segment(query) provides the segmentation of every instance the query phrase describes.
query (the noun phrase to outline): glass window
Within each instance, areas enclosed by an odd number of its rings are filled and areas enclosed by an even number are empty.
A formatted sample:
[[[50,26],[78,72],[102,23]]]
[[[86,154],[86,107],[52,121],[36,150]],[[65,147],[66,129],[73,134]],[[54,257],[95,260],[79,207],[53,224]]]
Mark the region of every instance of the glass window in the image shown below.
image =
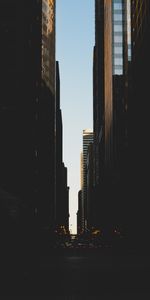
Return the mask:
[[[113,24],[115,25],[119,25],[123,26],[122,23],[122,21],[114,21]]]
[[[116,54],[122,54],[122,47],[115,47],[114,52]]]
[[[117,65],[123,65],[123,59],[121,58],[115,58],[114,62],[116,66]]]
[[[114,14],[114,21],[122,21],[122,14]]]
[[[123,70],[121,69],[116,69],[115,67],[114,74],[121,75],[123,74]]]
[[[122,70],[122,65],[116,65],[115,68],[115,70]]]
[[[129,47],[128,52],[128,59],[131,60],[131,49]]]
[[[122,32],[122,25],[114,25],[114,31],[117,32]]]
[[[114,46],[117,47],[123,47],[123,44],[121,43],[116,43],[115,41]]]
[[[114,38],[114,42],[118,43],[122,43],[122,35],[118,36],[115,35]]]
[[[115,3],[114,1],[113,7],[114,5],[114,9],[119,10],[123,9],[122,8],[122,3]]]

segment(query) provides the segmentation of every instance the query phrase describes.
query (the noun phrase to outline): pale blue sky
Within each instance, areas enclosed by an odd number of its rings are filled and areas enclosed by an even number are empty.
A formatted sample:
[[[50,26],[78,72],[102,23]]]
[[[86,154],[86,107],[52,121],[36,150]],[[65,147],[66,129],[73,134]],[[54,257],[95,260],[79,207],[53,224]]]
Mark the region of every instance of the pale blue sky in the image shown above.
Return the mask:
[[[80,188],[80,153],[82,150],[82,133],[83,129],[90,128],[92,129],[93,125],[93,59],[94,33],[94,0],[57,0],[56,9],[56,58],[59,62],[60,70],[60,77],[61,105],[63,121],[63,157],[65,164],[68,169],[68,184],[70,187],[70,200],[69,204],[70,210],[70,227],[73,233],[76,233],[76,214],[78,206],[78,192]]]

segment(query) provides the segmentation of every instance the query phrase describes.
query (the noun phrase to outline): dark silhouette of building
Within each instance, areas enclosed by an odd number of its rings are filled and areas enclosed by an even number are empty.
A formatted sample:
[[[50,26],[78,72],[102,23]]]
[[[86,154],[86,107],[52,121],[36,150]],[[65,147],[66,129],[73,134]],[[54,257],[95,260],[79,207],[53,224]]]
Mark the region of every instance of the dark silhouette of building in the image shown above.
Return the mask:
[[[94,154],[94,145],[95,144],[91,143],[88,148],[87,163],[87,227],[90,232],[94,226],[94,214],[95,200],[93,196],[94,177],[94,171],[93,173],[94,167],[93,168]]]
[[[59,219],[58,215],[60,212],[59,205],[60,201],[62,176],[62,171],[61,173],[62,167],[62,159],[63,155],[62,142],[62,116],[60,106],[60,83],[59,68],[59,64],[60,63],[56,62],[56,225],[59,221]]]
[[[86,130],[83,130],[83,154],[81,162],[81,172],[82,176],[81,180],[82,194],[82,227],[83,231],[87,229],[87,221],[88,223],[87,216],[88,205],[87,200],[87,164],[88,152],[88,148],[91,143],[93,143],[93,134],[92,130],[88,129],[84,129]]]
[[[122,1],[107,1],[95,0],[95,43],[94,52],[93,75],[93,95],[94,145],[93,174],[94,176],[93,191],[95,223],[94,226],[103,229],[111,229],[119,227],[125,230],[127,221],[127,201],[122,192],[126,188],[126,184],[128,155],[128,116],[127,112],[128,90],[126,87],[129,81],[128,76],[128,62],[131,58],[130,21],[130,14],[129,3]],[[126,77],[124,75],[124,70],[127,70]],[[126,60],[126,69],[125,67]]]
[[[28,217],[25,222],[38,223],[41,227],[48,227],[52,229],[54,225],[54,212],[55,208],[54,197],[55,176],[54,155],[55,150],[54,145],[55,139],[54,135],[55,113],[55,1],[35,1],[15,0],[13,1],[1,1],[0,6],[0,22],[1,42],[2,46],[0,52],[1,79],[0,116],[0,139],[1,143],[0,152],[0,187],[14,197],[16,197],[25,204],[28,213]]]
[[[60,221],[65,230],[66,233],[69,233],[69,188],[67,184],[67,169],[64,164],[63,162],[62,165],[62,194],[60,198],[60,201],[62,201],[62,205],[60,202],[59,208],[61,212],[61,214]],[[61,207],[62,207],[62,211],[61,211]]]
[[[64,165],[63,160],[63,135],[62,116],[60,106],[60,81],[59,68],[59,64],[60,63],[56,62],[56,225],[59,230],[63,225],[63,228],[67,231],[65,232],[69,232],[69,188],[67,185],[67,169]]]
[[[103,1],[95,0],[95,39],[94,56],[93,79],[93,101],[94,137],[95,152],[94,165],[94,189],[93,198],[95,202],[95,212],[97,212],[95,216],[95,225],[101,228],[110,222],[109,213],[108,209],[110,200],[109,195],[107,195],[108,190],[107,186],[111,180],[112,174],[113,148],[113,100],[112,87],[113,83],[112,76],[113,55],[112,48],[112,5],[111,1]]]
[[[81,189],[78,193],[78,204],[77,219],[77,233],[78,235],[82,233],[82,193]]]
[[[131,219],[133,231],[138,241],[139,235],[147,246],[149,242],[148,234],[149,229],[148,203],[149,195],[149,180],[147,175],[149,172],[149,150],[150,152],[149,143],[149,119],[148,100],[150,96],[149,80],[150,60],[150,5],[149,1],[131,1],[131,5],[132,43],[131,79],[131,86],[130,84],[131,91],[129,105],[129,119],[130,133],[129,137],[130,147],[130,160],[131,164],[130,173],[130,184],[132,192],[132,198],[134,199],[132,209],[132,216],[135,215]]]
[[[126,234],[129,237],[131,246],[136,245],[140,236],[142,241],[148,243],[148,230],[149,226],[148,209],[148,194],[149,194],[147,173],[149,169],[148,120],[148,104],[147,100],[149,96],[149,74],[150,60],[149,56],[150,50],[150,4],[146,1],[111,1],[113,2],[96,0],[95,3],[95,30],[94,65],[93,70],[94,78],[93,91],[94,98],[93,102],[94,106],[94,143],[95,151],[93,164],[94,166],[94,187],[93,198],[96,199],[95,203],[95,212],[98,212],[95,217],[97,226],[103,228],[107,227],[112,228],[119,226]],[[107,100],[108,92],[112,101],[107,113],[108,104]],[[111,67],[108,68],[112,56],[113,68],[111,73]],[[107,129],[109,129],[112,135],[106,135]],[[111,54],[110,45],[112,40],[113,50]],[[108,158],[110,168],[108,171],[107,158]],[[106,141],[106,136],[111,138]],[[112,3],[112,14],[110,7]],[[117,70],[121,71],[119,74]]]

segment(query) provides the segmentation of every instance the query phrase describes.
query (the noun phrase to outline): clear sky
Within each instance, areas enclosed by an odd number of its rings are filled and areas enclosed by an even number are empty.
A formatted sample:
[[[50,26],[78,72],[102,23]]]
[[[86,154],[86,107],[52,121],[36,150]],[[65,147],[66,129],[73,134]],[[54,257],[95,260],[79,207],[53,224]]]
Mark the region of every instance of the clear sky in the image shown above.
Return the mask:
[[[72,233],[76,233],[76,214],[78,207],[78,192],[80,188],[80,153],[82,150],[82,130],[88,128],[93,128],[93,57],[94,35],[95,26],[94,19],[95,15],[94,10],[94,0],[56,0],[56,58],[59,62],[60,72],[60,97],[63,121],[63,156],[64,162],[68,170],[68,184],[70,188],[70,199],[69,203],[70,211],[70,228]]]

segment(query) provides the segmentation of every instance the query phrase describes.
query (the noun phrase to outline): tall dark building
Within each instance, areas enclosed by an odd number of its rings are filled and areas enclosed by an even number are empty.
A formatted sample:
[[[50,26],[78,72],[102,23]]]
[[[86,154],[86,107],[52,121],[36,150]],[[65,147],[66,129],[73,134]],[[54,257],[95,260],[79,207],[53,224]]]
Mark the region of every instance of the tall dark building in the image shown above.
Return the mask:
[[[81,234],[82,232],[82,193],[81,189],[78,193],[78,204],[77,219],[77,234]]]
[[[104,170],[105,165],[105,173],[108,172],[109,174],[109,168],[111,167],[112,155],[112,141],[113,119],[112,92],[112,8],[111,1],[101,1],[97,0],[95,3],[95,36],[94,59],[94,92],[94,132],[94,136],[96,148],[96,165],[95,180],[97,184],[99,184],[100,176],[100,168],[101,170],[101,174]],[[99,153],[101,151],[101,147],[105,159],[101,159]]]
[[[148,104],[147,100],[149,96],[149,74],[150,60],[149,56],[150,50],[150,6],[148,1],[110,1],[112,2],[96,0],[95,5],[96,10],[95,15],[95,23],[96,29],[94,53],[94,89],[94,142],[95,146],[94,165],[94,198],[96,198],[96,205],[94,210],[98,212],[96,218],[98,226],[120,226],[129,237],[131,243],[138,240],[139,236],[147,242],[149,222],[148,213],[148,199],[147,195],[149,194],[147,173],[149,169],[148,120]],[[107,161],[111,162],[108,169]],[[113,67],[111,72],[110,61]],[[111,100],[108,105],[107,99]],[[107,135],[107,128],[110,134]]]
[[[60,210],[59,207],[61,191],[62,173],[62,159],[63,155],[62,138],[62,129],[63,131],[62,124],[62,115],[60,107],[60,81],[59,68],[59,64],[60,63],[56,62],[56,134],[55,132],[56,138],[56,224],[59,223],[59,219],[58,214],[60,214]]]
[[[94,130],[94,143],[95,147],[94,164],[94,192],[93,197],[95,199],[95,211],[97,212],[95,218],[95,224],[99,227],[110,221],[108,209],[109,195],[106,195],[108,191],[107,185],[111,180],[112,174],[113,152],[113,80],[112,76],[113,72],[113,47],[112,49],[113,37],[112,33],[113,31],[113,10],[112,1],[105,1],[95,0],[95,38],[94,57],[93,80],[93,102],[94,122],[93,126]]]
[[[60,63],[56,62],[56,225],[59,229],[63,226],[68,233],[69,229],[69,188],[67,185],[67,169],[64,164],[63,161],[63,135],[62,116],[60,106],[60,79],[59,68],[59,64]]]
[[[143,239],[144,237],[144,243],[149,244],[148,232],[149,224],[148,208],[149,190],[149,180],[147,175],[149,172],[149,150],[150,152],[149,143],[149,119],[148,100],[150,96],[149,81],[150,59],[150,5],[149,1],[131,1],[131,14],[132,34],[131,32],[132,40],[132,50],[131,73],[131,92],[129,106],[130,145],[131,153],[130,162],[131,160],[131,173],[130,184],[132,188],[132,197],[134,200],[134,204],[132,208],[132,215],[134,214],[133,230],[137,236],[137,241],[139,236]]]
[[[0,153],[0,188],[9,194],[23,202],[33,222],[36,216],[41,227],[47,227],[52,228],[54,224],[54,176],[54,142],[55,106],[55,1],[42,0],[36,1],[32,0],[28,1],[23,0],[5,1],[2,0],[0,4],[0,22],[1,44],[2,44],[0,56],[1,75],[0,118],[0,138],[1,142]]]
[[[94,146],[93,173],[94,177],[93,192],[93,199],[95,199],[95,226],[113,228],[117,226],[124,226],[126,218],[122,208],[125,204],[125,200],[122,199],[122,189],[125,185],[125,161],[127,161],[127,142],[128,138],[127,133],[127,107],[124,95],[125,89],[124,62],[126,56],[127,66],[131,56],[130,20],[130,10],[129,1],[116,0],[109,1],[95,0],[95,39],[93,77],[93,98],[94,142]],[[125,82],[128,83],[128,77]],[[127,49],[126,54],[124,49]]]
[[[87,200],[87,162],[88,152],[88,148],[91,143],[93,143],[93,131],[90,129],[86,129],[84,130],[83,131],[83,154],[82,159],[81,172],[82,176],[83,176],[81,180],[82,190],[82,229],[85,230],[87,229],[87,221],[88,223],[87,216],[87,209],[88,205]]]
[[[62,193],[59,200],[59,211],[61,211],[60,222],[59,224],[64,227],[65,233],[69,233],[69,188],[67,184],[67,169],[64,164],[63,162],[62,165],[62,190],[61,188]]]
[[[91,143],[88,148],[87,163],[87,226],[88,230],[91,230],[95,223],[94,217],[95,199],[93,196],[94,177],[94,171],[93,173],[94,167],[93,169],[94,155],[94,145],[95,144]]]

